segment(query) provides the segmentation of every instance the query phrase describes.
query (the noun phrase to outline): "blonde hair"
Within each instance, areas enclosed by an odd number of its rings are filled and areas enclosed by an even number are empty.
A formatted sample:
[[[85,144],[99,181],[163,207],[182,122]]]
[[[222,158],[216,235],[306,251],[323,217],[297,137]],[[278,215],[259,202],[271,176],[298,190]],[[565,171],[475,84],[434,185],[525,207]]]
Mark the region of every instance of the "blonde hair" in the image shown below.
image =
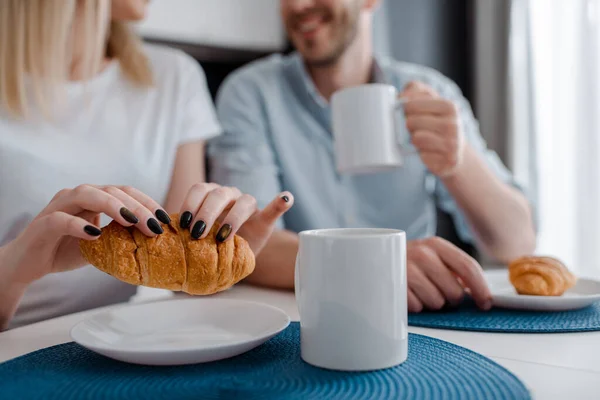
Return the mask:
[[[110,0],[0,0],[0,105],[13,114],[19,116],[25,116],[31,104],[25,89],[26,80],[31,80],[34,88],[33,94],[35,103],[46,113],[50,104],[55,101],[62,85],[68,81],[72,62],[72,40],[82,41],[85,51],[80,60],[84,81],[98,74],[98,69],[104,56],[118,60],[125,75],[132,83],[141,86],[151,86],[153,78],[148,60],[143,51],[141,39],[123,22],[107,22],[110,17]],[[76,23],[81,25],[81,30],[73,36],[73,28]]]

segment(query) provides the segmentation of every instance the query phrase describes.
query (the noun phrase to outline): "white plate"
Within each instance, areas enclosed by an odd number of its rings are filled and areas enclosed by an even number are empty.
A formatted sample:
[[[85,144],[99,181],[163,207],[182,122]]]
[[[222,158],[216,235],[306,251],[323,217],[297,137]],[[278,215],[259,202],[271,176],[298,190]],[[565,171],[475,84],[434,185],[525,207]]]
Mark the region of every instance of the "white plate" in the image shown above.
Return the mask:
[[[71,337],[77,343],[93,351],[114,359],[131,363],[150,365],[177,365],[203,363],[228,358],[248,351],[262,344],[286,328],[290,322],[290,318],[282,311],[274,307],[256,302],[222,299],[201,298],[203,299],[183,299],[124,306],[98,314],[77,324],[71,331]]]
[[[485,273],[492,294],[494,306],[503,308],[538,311],[563,311],[580,309],[588,306],[600,300],[600,282],[595,280],[590,279],[580,278],[575,286],[566,292],[561,296],[541,296],[519,295],[510,283],[507,271],[494,271]]]

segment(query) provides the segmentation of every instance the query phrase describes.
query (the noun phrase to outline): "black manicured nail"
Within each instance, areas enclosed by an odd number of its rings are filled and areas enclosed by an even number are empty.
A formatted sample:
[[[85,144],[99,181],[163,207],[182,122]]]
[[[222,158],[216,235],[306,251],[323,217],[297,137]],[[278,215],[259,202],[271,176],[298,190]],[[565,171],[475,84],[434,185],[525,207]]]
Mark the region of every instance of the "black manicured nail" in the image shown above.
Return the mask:
[[[162,228],[157,220],[153,218],[151,218],[147,221],[147,225],[150,230],[154,233],[157,234],[161,234],[164,232]]]
[[[84,231],[89,235],[94,236],[100,236],[101,232],[101,230],[100,229],[96,227],[91,225],[88,225],[84,227]]]
[[[170,217],[169,216],[164,210],[160,209],[158,209],[155,213],[156,216],[158,220],[164,224],[169,225],[171,221]]]
[[[224,224],[219,230],[216,236],[216,241],[219,242],[224,242],[228,238],[231,233],[232,229],[232,226],[228,224]]]
[[[128,222],[134,224],[138,224],[139,220],[130,210],[124,207],[123,206],[120,210],[120,215]]]
[[[206,228],[206,224],[204,221],[200,220],[195,223],[192,229],[191,233],[191,237],[194,239],[199,239],[202,235],[204,232]]]
[[[288,196],[285,195],[281,197],[287,204],[290,200]]]
[[[181,214],[180,219],[180,225],[181,229],[188,229],[191,224],[193,217],[193,215],[190,211],[186,211]]]

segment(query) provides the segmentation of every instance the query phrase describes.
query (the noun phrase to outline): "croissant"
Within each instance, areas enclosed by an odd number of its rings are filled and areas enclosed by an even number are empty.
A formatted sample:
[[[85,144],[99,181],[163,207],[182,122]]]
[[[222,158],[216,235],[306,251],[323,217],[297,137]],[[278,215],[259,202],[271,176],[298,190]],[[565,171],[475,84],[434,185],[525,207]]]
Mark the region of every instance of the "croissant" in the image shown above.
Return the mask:
[[[519,294],[526,295],[553,296],[561,296],[567,290],[575,285],[577,278],[566,267],[561,261],[551,257],[542,257],[526,256],[513,261],[509,266],[509,278],[511,283]]]
[[[83,257],[98,269],[126,283],[183,292],[194,295],[207,295],[226,290],[252,273],[255,266],[255,258],[247,242],[236,234],[232,239],[222,243],[217,243],[215,237],[218,229],[216,223],[206,238],[199,240],[192,239],[189,230],[180,228],[176,223],[172,222],[168,225],[163,225],[164,233],[153,238],[148,237],[135,228],[127,228],[113,221],[102,229],[102,233],[96,241],[80,240],[79,245]],[[177,214],[171,216],[171,221],[179,221]]]

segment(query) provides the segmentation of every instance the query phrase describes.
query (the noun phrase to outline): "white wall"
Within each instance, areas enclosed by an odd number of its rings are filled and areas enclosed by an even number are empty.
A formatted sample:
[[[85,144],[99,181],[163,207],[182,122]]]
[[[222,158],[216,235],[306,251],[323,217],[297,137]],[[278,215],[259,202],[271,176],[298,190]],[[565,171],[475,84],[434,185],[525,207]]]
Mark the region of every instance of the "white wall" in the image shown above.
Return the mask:
[[[285,48],[285,33],[280,20],[279,7],[279,0],[152,0],[149,5],[149,11],[148,18],[139,26],[141,34],[149,38],[166,40],[184,43],[246,50],[269,51],[278,51]]]

